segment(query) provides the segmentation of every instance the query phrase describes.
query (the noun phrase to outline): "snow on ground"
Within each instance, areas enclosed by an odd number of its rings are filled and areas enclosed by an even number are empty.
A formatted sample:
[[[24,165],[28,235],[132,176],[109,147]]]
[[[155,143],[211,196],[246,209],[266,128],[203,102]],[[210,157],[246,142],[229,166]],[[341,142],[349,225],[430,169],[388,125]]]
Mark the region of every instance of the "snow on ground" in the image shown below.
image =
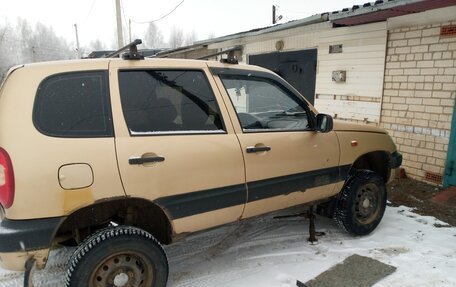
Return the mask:
[[[296,280],[307,281],[353,254],[367,256],[397,267],[397,271],[377,283],[374,287],[403,286],[456,286],[456,227],[438,227],[446,224],[432,217],[421,216],[414,213],[408,207],[388,207],[382,222],[373,234],[362,237],[353,237],[346,234],[335,226],[330,219],[317,217],[317,229],[326,233],[315,246],[307,243],[308,231],[308,222],[301,217],[280,219],[273,219],[271,215],[221,227],[189,237],[185,241],[165,247],[169,257],[170,269],[169,286],[181,287],[188,286],[260,286],[283,287],[296,286]],[[66,262],[72,249],[61,249],[52,252],[51,257],[46,269],[35,273],[35,286],[61,286]],[[21,286],[22,273],[8,272],[0,269],[0,286]]]

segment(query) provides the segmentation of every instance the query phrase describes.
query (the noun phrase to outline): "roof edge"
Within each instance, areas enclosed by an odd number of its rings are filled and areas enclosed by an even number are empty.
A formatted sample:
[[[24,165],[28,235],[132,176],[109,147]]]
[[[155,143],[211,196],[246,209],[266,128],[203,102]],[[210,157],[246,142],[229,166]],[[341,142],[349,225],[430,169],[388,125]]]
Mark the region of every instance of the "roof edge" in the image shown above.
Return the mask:
[[[322,14],[316,14],[312,16],[297,20],[295,20],[285,23],[260,29],[251,30],[249,31],[232,34],[216,38],[209,39],[200,41],[196,41],[195,44],[203,45],[217,43],[245,37],[255,36],[270,33],[302,26],[306,26],[309,25],[328,21],[328,13],[324,13]]]
[[[364,7],[360,7],[356,9],[353,8],[348,11],[343,11],[336,14],[330,12],[328,17],[330,22],[334,21],[355,16],[357,16],[393,8],[420,2],[422,2],[425,0],[388,0],[388,2],[384,1],[386,2]],[[357,6],[359,5],[354,5]]]

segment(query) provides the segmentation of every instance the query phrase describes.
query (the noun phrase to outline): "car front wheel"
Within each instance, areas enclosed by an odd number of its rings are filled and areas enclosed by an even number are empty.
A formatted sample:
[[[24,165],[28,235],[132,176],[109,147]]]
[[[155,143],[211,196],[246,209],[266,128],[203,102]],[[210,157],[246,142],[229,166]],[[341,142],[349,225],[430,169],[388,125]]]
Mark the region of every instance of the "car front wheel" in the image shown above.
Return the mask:
[[[366,235],[373,231],[379,224],[383,216],[386,207],[387,193],[385,183],[381,177],[374,172],[367,170],[359,170],[354,175],[349,178],[341,192],[334,215],[334,219],[336,223],[348,232],[354,235]]]

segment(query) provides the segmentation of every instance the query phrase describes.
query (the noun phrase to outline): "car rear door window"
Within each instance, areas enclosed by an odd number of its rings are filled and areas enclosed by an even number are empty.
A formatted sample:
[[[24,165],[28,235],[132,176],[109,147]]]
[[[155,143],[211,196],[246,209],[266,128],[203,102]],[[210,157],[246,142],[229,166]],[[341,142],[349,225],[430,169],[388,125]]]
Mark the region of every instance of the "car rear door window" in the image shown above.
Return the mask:
[[[124,70],[119,72],[119,82],[122,107],[125,119],[131,135],[173,134],[198,133],[225,133],[219,109],[214,95],[205,75],[202,71],[180,70]]]
[[[112,118],[109,101],[108,88],[107,71],[88,71],[53,75],[43,80],[38,89],[33,112],[33,120],[37,129],[44,134],[57,137],[113,137]]]

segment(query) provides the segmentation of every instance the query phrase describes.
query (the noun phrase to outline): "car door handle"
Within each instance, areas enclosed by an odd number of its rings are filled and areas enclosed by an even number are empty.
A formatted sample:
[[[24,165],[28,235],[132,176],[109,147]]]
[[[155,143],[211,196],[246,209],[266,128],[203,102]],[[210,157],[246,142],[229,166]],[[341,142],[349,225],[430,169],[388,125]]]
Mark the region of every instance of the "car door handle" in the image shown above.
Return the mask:
[[[247,153],[251,153],[262,152],[270,151],[271,149],[271,147],[267,146],[258,146],[260,147],[250,146],[252,147],[247,147],[246,150]]]
[[[129,158],[129,164],[132,165],[138,165],[146,163],[162,162],[165,161],[165,158],[160,156],[155,156],[153,157],[133,157]]]

